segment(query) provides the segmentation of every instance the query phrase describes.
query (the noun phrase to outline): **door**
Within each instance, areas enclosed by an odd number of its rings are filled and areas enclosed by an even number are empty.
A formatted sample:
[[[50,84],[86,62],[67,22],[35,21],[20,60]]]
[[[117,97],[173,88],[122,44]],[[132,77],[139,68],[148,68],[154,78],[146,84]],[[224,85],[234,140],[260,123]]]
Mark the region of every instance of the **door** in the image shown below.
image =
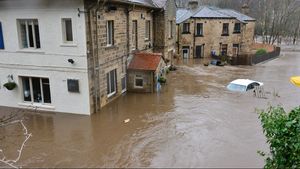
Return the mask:
[[[221,55],[223,56],[227,56],[228,45],[226,44],[222,44],[221,47]]]
[[[202,46],[196,46],[196,53],[195,58],[201,58],[202,56]]]
[[[183,48],[183,57],[184,59],[188,59],[189,57],[189,48]]]

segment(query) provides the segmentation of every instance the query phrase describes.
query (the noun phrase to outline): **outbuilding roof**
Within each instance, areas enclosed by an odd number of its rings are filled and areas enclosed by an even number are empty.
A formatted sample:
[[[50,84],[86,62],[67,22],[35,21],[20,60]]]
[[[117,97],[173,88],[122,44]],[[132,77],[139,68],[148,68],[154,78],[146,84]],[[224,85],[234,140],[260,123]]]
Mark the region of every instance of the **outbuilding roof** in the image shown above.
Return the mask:
[[[138,53],[134,54],[134,56],[129,65],[128,69],[135,70],[136,70],[155,71],[159,65],[162,58],[162,54],[160,53],[151,53],[141,52],[143,53]]]
[[[241,22],[251,21],[255,21],[255,19],[251,17],[231,9],[222,9],[217,7],[211,6],[200,6],[196,9],[191,9],[181,8],[177,10],[176,15],[176,23],[179,24],[191,18],[205,18],[220,19],[218,18],[227,19],[236,19],[240,21]]]

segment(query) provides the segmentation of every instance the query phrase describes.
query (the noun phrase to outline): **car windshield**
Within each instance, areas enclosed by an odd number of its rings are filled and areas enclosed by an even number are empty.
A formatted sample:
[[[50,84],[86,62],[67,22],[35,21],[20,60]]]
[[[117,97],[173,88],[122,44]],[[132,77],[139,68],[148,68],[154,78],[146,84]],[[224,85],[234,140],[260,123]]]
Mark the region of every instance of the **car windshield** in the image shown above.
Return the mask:
[[[227,86],[227,90],[228,89],[232,91],[236,91],[245,92],[247,88],[247,87],[242,85],[231,83]]]

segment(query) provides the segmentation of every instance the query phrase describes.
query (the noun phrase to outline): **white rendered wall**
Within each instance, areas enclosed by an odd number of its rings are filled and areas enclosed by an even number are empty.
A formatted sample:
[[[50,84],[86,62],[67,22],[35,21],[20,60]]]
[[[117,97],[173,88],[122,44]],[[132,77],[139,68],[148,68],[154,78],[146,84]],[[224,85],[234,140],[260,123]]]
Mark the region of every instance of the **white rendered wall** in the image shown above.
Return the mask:
[[[86,39],[85,20],[84,15],[78,16],[78,8],[83,11],[83,0],[0,0],[0,21],[2,25],[5,49],[0,51],[0,106],[19,107],[25,107],[29,105],[23,103],[23,94],[20,76],[48,77],[50,82],[51,98],[52,104],[46,106],[38,104],[34,104],[38,109],[50,111],[83,114],[90,114],[89,97],[88,76],[87,72]],[[38,19],[41,49],[20,49],[17,25],[17,19]],[[72,23],[74,44],[70,45],[64,45],[63,41],[62,24],[62,18],[72,18]],[[67,79],[79,79],[80,93],[72,93],[68,92],[67,83]],[[7,75],[12,75],[18,85],[17,90],[9,91],[2,85],[7,82]],[[70,64],[67,59],[73,59],[76,63]]]

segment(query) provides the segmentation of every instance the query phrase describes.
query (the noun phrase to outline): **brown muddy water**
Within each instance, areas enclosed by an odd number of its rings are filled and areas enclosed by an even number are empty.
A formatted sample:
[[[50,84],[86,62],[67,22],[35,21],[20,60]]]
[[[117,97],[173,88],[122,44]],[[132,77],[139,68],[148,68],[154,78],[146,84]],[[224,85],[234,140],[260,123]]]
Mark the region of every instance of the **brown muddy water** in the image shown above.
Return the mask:
[[[29,131],[33,135],[27,142],[20,160],[16,165],[24,167],[262,167],[264,163],[263,159],[257,154],[257,150],[268,150],[255,108],[262,109],[270,105],[282,104],[287,110],[300,104],[300,89],[293,86],[289,81],[289,76],[300,75],[300,53],[282,53],[280,58],[252,67],[248,66],[234,67],[230,66],[220,67],[211,66],[205,67],[200,63],[181,63],[177,72],[171,72],[168,76],[168,82],[160,93],[152,94],[135,94],[129,93],[121,97],[111,104],[102,109],[102,111],[91,116],[83,116],[64,114],[56,114],[24,111],[19,113],[23,115]],[[227,91],[225,87],[228,83],[237,78],[247,78],[264,82],[267,99],[254,98],[252,93],[241,94]],[[22,139],[20,126],[11,126],[0,129],[1,138],[0,149],[4,149],[4,152],[8,158],[15,158],[17,149]],[[18,111],[13,109],[1,108],[1,112]],[[124,124],[124,120],[129,118],[130,122]]]

